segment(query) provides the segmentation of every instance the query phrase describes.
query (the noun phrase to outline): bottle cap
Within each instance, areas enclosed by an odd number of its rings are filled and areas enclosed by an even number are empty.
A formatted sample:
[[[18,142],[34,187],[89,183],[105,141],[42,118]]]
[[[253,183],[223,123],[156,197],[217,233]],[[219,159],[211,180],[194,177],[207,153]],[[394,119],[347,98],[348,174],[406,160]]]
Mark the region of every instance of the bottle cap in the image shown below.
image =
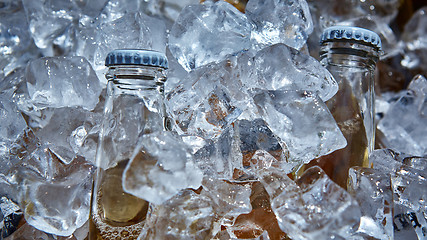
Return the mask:
[[[105,61],[105,66],[122,65],[137,65],[157,67],[168,69],[168,62],[166,56],[162,53],[150,50],[136,49],[118,49],[112,51],[107,54]]]
[[[381,40],[377,33],[366,29],[357,27],[337,26],[333,26],[325,29],[321,37],[320,43],[329,42],[327,41],[348,40],[360,41],[375,47],[381,49]]]

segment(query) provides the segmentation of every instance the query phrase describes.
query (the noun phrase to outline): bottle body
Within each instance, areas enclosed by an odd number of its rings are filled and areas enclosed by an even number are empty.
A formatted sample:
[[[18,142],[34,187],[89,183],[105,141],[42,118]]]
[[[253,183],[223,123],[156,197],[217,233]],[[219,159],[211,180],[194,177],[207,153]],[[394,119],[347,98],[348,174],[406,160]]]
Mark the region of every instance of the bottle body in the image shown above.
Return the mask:
[[[106,77],[108,81],[107,86],[107,96],[96,159],[98,169],[96,173],[92,194],[89,240],[130,239],[137,239],[142,229],[149,206],[148,202],[125,192],[122,186],[122,176],[125,168],[133,153],[138,141],[142,135],[160,129],[164,129],[165,110],[163,102],[163,84],[166,79],[164,69],[156,67],[144,66],[114,66],[109,68]],[[161,115],[156,117],[153,115]]]
[[[375,66],[378,59],[378,49],[372,46],[352,41],[330,41],[322,44],[320,52],[322,64],[329,70],[336,80],[339,86],[339,90],[335,96],[326,102],[326,104],[347,141],[347,146],[310,162],[304,169],[310,166],[317,165],[321,167],[327,173],[330,178],[341,186],[346,188],[349,168],[353,166],[357,166],[370,167],[368,159],[369,154],[374,148],[375,131],[374,118],[374,78]]]

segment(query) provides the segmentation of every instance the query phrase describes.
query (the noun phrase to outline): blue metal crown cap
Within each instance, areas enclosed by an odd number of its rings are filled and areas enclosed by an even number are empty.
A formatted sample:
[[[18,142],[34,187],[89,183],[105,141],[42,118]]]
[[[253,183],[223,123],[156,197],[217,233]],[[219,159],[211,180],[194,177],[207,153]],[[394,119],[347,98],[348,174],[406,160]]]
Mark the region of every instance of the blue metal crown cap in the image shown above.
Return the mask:
[[[156,51],[140,49],[118,49],[112,51],[107,54],[105,61],[105,66],[122,65],[137,65],[157,67],[168,69],[168,62],[166,56],[162,53]]]
[[[321,37],[320,43],[337,40],[349,40],[360,41],[370,45],[377,48],[381,49],[381,40],[377,33],[366,29],[357,27],[337,26],[333,26],[325,29]]]

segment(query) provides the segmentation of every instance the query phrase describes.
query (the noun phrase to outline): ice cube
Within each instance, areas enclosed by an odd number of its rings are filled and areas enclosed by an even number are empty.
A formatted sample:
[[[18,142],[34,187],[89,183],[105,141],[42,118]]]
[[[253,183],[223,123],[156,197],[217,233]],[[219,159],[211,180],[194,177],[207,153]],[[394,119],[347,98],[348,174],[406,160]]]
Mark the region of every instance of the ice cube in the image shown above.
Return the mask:
[[[32,240],[36,239],[51,240],[84,240],[87,235],[88,231],[88,224],[86,224],[81,227],[75,231],[72,235],[68,236],[60,236],[52,234],[47,233],[37,229],[27,223],[25,223],[15,232],[9,237],[6,239],[11,240]]]
[[[252,209],[250,201],[251,188],[248,184],[244,185],[237,183],[228,182],[221,180],[213,178],[205,178],[202,183],[203,187],[201,194],[207,196],[211,199],[212,204],[217,220],[221,226],[232,226],[239,215],[249,213]]]
[[[199,5],[189,5],[182,10],[178,18],[171,29],[169,37],[169,47],[173,55],[184,68],[189,71],[212,62],[218,62],[223,60],[226,55],[233,54],[251,47],[250,38],[250,31],[251,26],[245,15],[240,12],[230,4],[224,1],[213,2],[209,1]]]
[[[38,56],[38,50],[36,50],[31,38],[28,28],[28,24],[23,9],[19,8],[9,13],[2,13],[2,16],[0,20],[0,79],[11,72],[16,68],[25,66],[28,61],[29,60]],[[0,7],[5,7],[4,5]],[[5,4],[7,3],[0,3]]]
[[[400,154],[388,149],[376,150],[370,154],[370,159],[373,163],[374,168],[382,171],[390,175],[393,192],[394,209],[393,213],[394,231],[395,239],[404,239],[413,238],[417,235],[419,239],[425,238],[427,230],[427,223],[425,217],[427,207],[425,200],[427,197],[427,187],[426,174],[425,170],[427,165],[424,159],[409,157],[405,154]]]
[[[191,190],[185,190],[166,201],[163,205],[154,206],[147,215],[148,216],[142,232],[138,239],[183,239],[210,239],[211,237],[215,215],[214,211],[212,207],[211,199],[204,195],[198,194]]]
[[[271,199],[271,206],[278,220],[280,228],[292,239],[339,238],[345,239],[350,237],[354,232],[359,224],[361,215],[359,207],[356,201],[345,190],[341,188],[331,180],[327,176],[319,167],[315,166],[306,170],[304,174],[295,182],[288,178],[284,172],[274,169],[267,169],[260,172],[260,180],[265,187]]]
[[[253,98],[255,106],[253,110],[258,116],[264,119],[273,133],[281,139],[289,152],[288,161],[293,162],[307,163],[313,159],[327,154],[346,146],[346,141],[333,118],[328,109],[321,99],[309,92],[303,91],[281,91],[279,90],[273,91],[253,90]]]
[[[241,113],[249,98],[242,85],[239,75],[238,67],[239,57],[230,57],[230,58],[217,64],[213,63],[199,68],[188,74],[185,79],[181,80],[178,86],[169,93],[167,97],[167,103],[170,109],[172,117],[176,123],[180,134],[196,135],[206,139],[215,139],[219,137],[222,131],[234,121]]]
[[[61,236],[69,236],[86,222],[89,216],[89,209],[91,193],[93,166],[81,159],[76,159],[67,165],[63,164],[47,147],[41,146],[22,162],[21,166],[17,166],[18,170],[17,178],[21,190],[19,201],[24,213],[25,218],[28,223],[36,228],[45,232]]]
[[[18,227],[20,222],[23,215],[21,210],[19,206],[11,200],[8,198],[4,196],[3,195],[0,199],[0,236],[2,239],[5,238],[9,236],[15,232]]]
[[[335,80],[328,70],[321,65],[317,60],[301,52],[282,44],[278,44],[265,48],[258,52],[254,58],[253,62],[254,76],[250,76],[242,80],[244,83],[253,88],[260,88],[270,90],[305,90],[314,92],[324,101],[326,101],[335,95],[338,90],[338,86]]]
[[[64,1],[62,0],[58,1],[24,0],[23,3],[29,23],[29,29],[36,45],[40,48],[47,48],[57,36],[64,32],[66,28],[71,26],[74,19],[78,17],[79,12],[75,2],[71,1]]]
[[[26,78],[29,95],[32,103],[41,108],[46,107],[58,108],[63,107],[81,107],[88,110],[93,110],[99,100],[98,98],[101,92],[101,87],[98,79],[94,71],[87,60],[81,57],[46,57],[34,60],[29,63],[26,70]]]
[[[404,58],[401,62],[402,65],[416,72],[424,74],[427,69],[426,67],[427,61],[426,52],[427,54],[427,43],[426,36],[427,32],[425,28],[427,21],[427,15],[426,17],[427,7],[425,6],[416,11],[412,16],[405,26],[404,30],[402,34],[402,39],[405,45],[405,54]]]
[[[35,135],[39,138],[39,140],[48,146],[50,150],[54,152],[64,163],[68,164],[78,155],[85,157],[89,161],[95,163],[95,154],[98,135],[102,118],[102,112],[92,112],[79,108],[59,108],[57,109],[51,109],[52,113],[47,124],[41,128],[34,128]]]
[[[155,204],[160,204],[171,198],[181,190],[187,188],[199,188],[203,176],[201,171],[194,165],[191,154],[184,143],[177,137],[168,132],[157,132],[144,135],[131,160],[126,167],[123,176],[123,187],[125,191],[131,194]]]
[[[349,171],[349,178],[348,191],[357,201],[360,207],[362,214],[361,224],[358,230],[358,233],[362,233],[377,239],[393,239],[393,191],[391,187],[390,174],[376,169],[357,167],[352,167]]]
[[[308,37],[313,30],[313,24],[310,12],[306,0],[294,0],[290,1],[278,0],[268,0],[264,1],[250,0],[247,4],[245,11],[245,13],[253,24],[254,28],[251,33],[251,37],[258,46],[256,48],[260,49],[266,46],[278,43],[282,43],[299,50],[305,43]]]
[[[162,52],[165,52],[166,40],[166,27],[162,20],[150,17],[136,11],[125,4],[129,9],[125,8],[128,12],[119,12],[119,17],[98,18],[96,21],[81,21],[77,34],[77,42],[76,55],[86,57],[92,65],[97,73],[100,80],[105,83],[104,75],[106,71],[105,62],[105,57],[111,50],[127,48],[136,49],[150,49]]]
[[[202,170],[205,176],[209,176],[221,179],[233,179],[234,168],[241,169],[242,167],[242,156],[240,152],[235,150],[238,147],[233,137],[233,132],[231,128],[226,128],[222,133],[219,138],[214,141],[212,140],[207,141],[207,143],[195,153],[195,162],[198,167]]]
[[[405,95],[401,97],[398,101],[391,105],[389,110],[384,117],[378,124],[378,129],[384,134],[386,147],[396,150],[399,152],[404,152],[416,156],[422,156],[427,154],[427,109],[426,99],[427,91],[427,79],[422,76],[416,76],[411,82]]]
[[[0,130],[0,156],[8,153],[11,144],[18,139],[18,138],[24,131],[27,127],[26,121],[24,119],[21,113],[19,112],[15,103],[10,101],[10,98],[0,95],[0,119],[1,123]]]

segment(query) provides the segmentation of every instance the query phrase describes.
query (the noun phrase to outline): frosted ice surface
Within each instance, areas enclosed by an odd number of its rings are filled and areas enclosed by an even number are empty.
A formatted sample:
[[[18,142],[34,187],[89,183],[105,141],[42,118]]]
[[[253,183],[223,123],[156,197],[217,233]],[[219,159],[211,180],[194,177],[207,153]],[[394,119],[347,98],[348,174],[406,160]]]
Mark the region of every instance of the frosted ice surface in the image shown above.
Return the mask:
[[[192,157],[185,144],[177,137],[168,132],[159,133],[159,131],[154,133],[144,135],[136,151],[125,169],[123,176],[123,186],[125,191],[155,204],[160,204],[171,198],[181,190],[187,188],[199,188],[203,176],[201,171],[194,165]]]
[[[332,116],[323,102],[317,96],[305,91],[271,91],[255,90],[253,93],[253,98],[256,109],[253,110],[267,123],[271,131],[283,141],[289,152],[288,160],[307,163],[313,159],[342,148],[346,146],[346,141]]]
[[[258,46],[256,48],[260,49],[266,46],[278,43],[282,43],[299,50],[305,43],[308,37],[313,32],[313,24],[310,12],[306,0],[268,0],[262,1],[254,0],[250,0],[247,4],[245,12],[249,20],[253,23],[254,27],[251,33],[251,37]]]
[[[199,240],[206,239],[210,239],[214,221],[215,219],[215,214],[212,206],[211,199],[204,195],[198,194],[191,190],[184,190],[167,201],[163,205],[154,206],[151,211],[147,214],[147,219],[142,232],[138,238],[139,240],[148,239],[180,239],[184,240],[189,239],[194,239]]]
[[[257,53],[254,58],[252,67],[255,76],[251,76],[243,80],[248,86],[270,90],[307,90],[317,94],[324,102],[333,97],[338,90],[338,86],[335,80],[328,70],[324,67],[315,59],[301,52],[291,48],[283,44],[277,44],[272,46],[265,48]]]
[[[18,180],[21,189],[20,196],[20,204],[23,210],[26,221],[31,225],[38,229],[48,233],[63,236],[69,236],[86,222],[89,216],[89,210],[92,181],[93,166],[82,160],[76,159],[68,165],[62,164],[53,153],[44,147],[40,147],[29,156],[18,169],[19,173]]]
[[[308,239],[340,237],[345,239],[349,237],[358,226],[361,215],[359,207],[354,199],[346,191],[330,180],[324,172],[318,167],[313,167],[306,170],[304,174],[295,182],[288,178],[285,173],[276,169],[271,169],[260,171],[260,180],[270,196],[272,208],[277,217],[280,228],[292,239]]]
[[[349,171],[349,178],[348,191],[357,201],[360,207],[362,214],[363,224],[359,227],[358,232],[380,239],[393,239],[393,217],[392,213],[393,207],[393,191],[391,187],[390,175],[380,170],[368,168],[356,167],[352,167]]]
[[[422,76],[416,76],[411,82],[405,95],[401,97],[398,101],[392,104],[383,119],[379,122],[378,127],[385,137],[385,141],[386,147],[402,152],[416,156],[423,156],[427,154],[427,104],[426,100],[427,92],[427,79]]]
[[[245,49],[249,49],[251,45],[250,40],[250,25],[245,15],[240,12],[230,4],[224,1],[219,1],[215,3],[209,1],[202,4],[194,5],[190,5],[184,8],[171,29],[169,37],[169,47],[173,55],[184,68],[189,71],[212,62],[217,62],[223,60],[227,54],[233,54]]]
[[[25,77],[26,77],[28,92],[32,103],[40,108],[47,107],[59,108],[60,107],[81,107],[90,111],[95,107],[99,100],[98,98],[101,92],[101,87],[98,79],[94,71],[88,61],[81,57],[46,57],[33,60],[28,64]]]

